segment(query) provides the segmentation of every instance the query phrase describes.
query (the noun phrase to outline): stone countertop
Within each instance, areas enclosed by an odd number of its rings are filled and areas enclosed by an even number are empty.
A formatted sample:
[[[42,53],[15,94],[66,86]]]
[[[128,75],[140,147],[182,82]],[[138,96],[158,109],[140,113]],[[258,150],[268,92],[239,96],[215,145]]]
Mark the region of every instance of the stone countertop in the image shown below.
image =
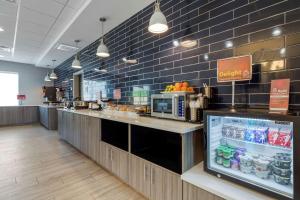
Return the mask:
[[[42,104],[43,105],[39,105],[39,107],[50,108],[63,108],[63,106],[54,105],[50,105]]]
[[[105,110],[101,111],[83,110],[57,109],[63,111],[75,113],[89,116],[94,117],[105,119],[121,122],[136,125],[151,128],[182,134],[188,133],[194,131],[199,130],[203,128],[203,124],[193,124],[191,123],[178,121],[162,119],[147,117],[142,117],[132,112],[117,111]]]
[[[13,105],[11,106],[0,106],[0,108],[5,108],[6,107],[10,108],[17,107],[38,107],[38,105]]]
[[[193,185],[209,192],[213,194],[223,198],[227,200],[276,200],[255,191],[226,180],[218,178],[215,176],[211,175],[204,171],[203,166],[203,162],[201,162],[201,163],[195,166],[186,172],[181,176],[182,180]]]

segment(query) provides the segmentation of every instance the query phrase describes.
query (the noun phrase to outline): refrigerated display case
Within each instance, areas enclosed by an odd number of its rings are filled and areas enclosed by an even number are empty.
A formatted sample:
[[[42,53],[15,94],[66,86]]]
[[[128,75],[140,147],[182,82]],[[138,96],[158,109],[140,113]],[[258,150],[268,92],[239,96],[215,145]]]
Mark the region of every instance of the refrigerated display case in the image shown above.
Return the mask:
[[[300,199],[300,182],[299,178],[300,162],[300,143],[299,138],[300,122],[300,116],[271,114],[265,111],[246,110],[233,112],[227,111],[204,111],[206,145],[204,159],[205,165],[204,170],[217,176],[240,184],[271,196],[277,199]]]

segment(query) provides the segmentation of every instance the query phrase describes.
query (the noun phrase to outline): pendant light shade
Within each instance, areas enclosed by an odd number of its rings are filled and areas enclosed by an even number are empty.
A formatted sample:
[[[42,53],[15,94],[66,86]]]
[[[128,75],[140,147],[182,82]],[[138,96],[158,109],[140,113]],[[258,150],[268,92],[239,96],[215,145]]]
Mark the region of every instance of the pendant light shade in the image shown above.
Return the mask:
[[[191,28],[190,22],[188,22],[187,28],[184,34],[184,37],[181,39],[180,44],[182,47],[187,48],[191,48],[197,46],[198,43],[196,39],[194,39],[193,32]],[[189,19],[189,16],[188,17]]]
[[[104,43],[103,38],[102,38],[100,42],[100,44],[97,49],[97,56],[104,58],[108,57],[110,56],[109,51],[107,47]]]
[[[79,69],[83,68],[82,67],[79,59],[79,54],[78,52],[75,56],[75,57],[72,63],[72,68]],[[78,43],[81,41],[79,40],[75,40],[76,46],[78,49]]]
[[[55,71],[53,69],[52,72],[50,75],[50,79],[54,79],[52,80],[58,79],[57,75],[53,72]]]
[[[83,68],[81,66],[81,65],[78,55],[76,55],[75,58],[72,63],[72,68],[79,69]]]
[[[96,55],[103,58],[106,58],[110,56],[109,50],[108,49],[104,42],[104,23],[106,20],[106,18],[100,18],[100,20],[102,27],[102,35],[99,46],[98,46]]]
[[[166,17],[165,16],[161,11],[160,9],[160,5],[159,1],[156,1],[155,5],[155,9],[153,14],[150,19],[149,27],[148,28],[149,32],[157,34],[163,33],[167,31],[168,30],[168,26]]]
[[[52,71],[52,73],[50,75],[50,79],[54,79],[52,80],[58,79],[57,75],[55,74],[54,69]],[[56,66],[54,65],[56,60],[52,60],[53,63],[53,69],[54,67]]]
[[[44,79],[45,82],[51,82],[51,80],[49,76],[49,74],[48,72]]]

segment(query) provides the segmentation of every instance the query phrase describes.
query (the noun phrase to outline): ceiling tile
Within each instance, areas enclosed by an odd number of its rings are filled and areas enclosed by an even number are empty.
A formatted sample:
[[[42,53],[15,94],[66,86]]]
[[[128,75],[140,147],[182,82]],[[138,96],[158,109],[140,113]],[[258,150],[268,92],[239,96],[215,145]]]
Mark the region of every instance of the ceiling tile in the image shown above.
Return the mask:
[[[20,23],[25,22],[29,22],[44,26],[50,26],[55,22],[55,18],[49,16],[33,10],[23,7],[20,10]]]
[[[25,7],[36,11],[42,14],[43,14],[54,17],[55,18],[58,16],[64,6],[61,4],[55,1],[51,0],[22,0],[21,5],[23,7]]]

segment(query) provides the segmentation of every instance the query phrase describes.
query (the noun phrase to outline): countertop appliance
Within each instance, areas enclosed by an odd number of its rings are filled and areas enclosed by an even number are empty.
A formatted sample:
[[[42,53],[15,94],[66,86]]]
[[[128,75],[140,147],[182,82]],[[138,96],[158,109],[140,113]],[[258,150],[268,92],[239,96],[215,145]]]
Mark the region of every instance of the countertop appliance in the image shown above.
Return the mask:
[[[172,93],[168,94],[155,94],[151,95],[151,116],[154,117],[164,118],[177,120],[186,121],[187,119],[187,113],[186,113],[188,105],[188,97],[186,93]]]
[[[255,110],[243,110],[232,112],[225,110],[217,110],[213,111],[204,111],[204,135],[206,140],[204,162],[204,170],[220,178],[226,179],[268,195],[276,199],[286,200],[295,199],[300,199],[300,138],[300,118],[297,116],[289,115],[271,114],[267,111]]]

